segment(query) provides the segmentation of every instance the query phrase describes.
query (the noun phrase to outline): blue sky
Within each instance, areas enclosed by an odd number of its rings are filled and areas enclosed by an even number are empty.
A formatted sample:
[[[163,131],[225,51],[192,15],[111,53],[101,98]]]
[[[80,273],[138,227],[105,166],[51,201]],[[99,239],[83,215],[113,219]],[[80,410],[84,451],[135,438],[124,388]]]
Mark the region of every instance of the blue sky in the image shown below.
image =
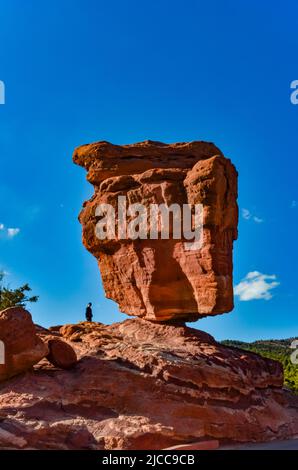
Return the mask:
[[[0,106],[0,154],[1,162],[0,185],[0,266],[9,273],[7,279],[12,286],[28,281],[41,300],[30,309],[36,322],[45,325],[75,322],[83,318],[85,303],[93,301],[96,321],[111,322],[124,319],[113,302],[105,299],[96,260],[82,247],[80,226],[77,217],[83,201],[92,195],[92,187],[86,183],[84,170],[73,165],[71,159],[73,149],[80,144],[101,140],[122,144],[148,139],[168,142],[198,140],[213,141],[235,164],[239,172],[239,205],[242,213],[234,254],[234,275],[236,286],[251,272],[256,273],[236,290],[247,300],[236,297],[235,308],[232,313],[202,320],[194,325],[220,338],[249,339],[298,336],[297,305],[297,228],[298,204],[297,174],[298,166],[298,107],[290,103],[290,83],[298,77],[298,7],[297,2],[221,1],[136,1],[50,0],[0,0],[0,78],[6,85],[6,104]],[[8,228],[19,229],[19,233],[7,232]],[[266,279],[258,273],[274,276]]]

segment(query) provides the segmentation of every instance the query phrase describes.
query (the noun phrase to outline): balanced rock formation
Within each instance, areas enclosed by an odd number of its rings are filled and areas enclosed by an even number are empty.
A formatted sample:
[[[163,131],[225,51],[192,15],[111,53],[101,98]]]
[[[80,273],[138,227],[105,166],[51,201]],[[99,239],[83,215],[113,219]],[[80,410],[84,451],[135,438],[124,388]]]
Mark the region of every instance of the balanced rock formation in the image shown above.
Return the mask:
[[[0,382],[29,369],[48,354],[48,349],[46,344],[37,336],[34,323],[29,312],[20,307],[12,307],[0,312],[0,339],[3,352],[3,361],[0,361]]]
[[[183,326],[155,323],[136,318],[112,325],[83,323],[65,326],[60,330],[64,340],[76,339],[71,344],[80,359],[76,367],[70,370],[59,370],[45,362],[39,363],[33,371],[2,384],[0,392],[0,448],[57,449],[157,449],[186,444],[215,439],[221,443],[254,442],[289,438],[298,434],[298,398],[282,388],[283,380],[282,366],[278,363],[250,352],[224,346],[218,343],[207,333]]]
[[[158,142],[146,141],[138,144],[119,146],[104,142],[81,146],[74,153],[73,161],[88,170],[87,180],[94,185],[95,194],[85,205],[79,217],[83,227],[83,241],[85,246],[98,260],[106,296],[116,301],[122,312],[148,320],[161,322],[172,320],[176,321],[195,320],[201,317],[227,312],[233,309],[232,264],[232,252],[233,242],[237,237],[238,210],[237,205],[237,172],[229,159],[225,158],[219,149],[211,143],[202,142],[178,143],[169,145]],[[119,196],[125,197],[127,205],[140,204],[149,210],[151,204],[170,206],[174,204],[195,206],[201,204],[203,209],[202,245],[197,249],[188,249],[184,238],[178,239],[173,237],[173,227],[171,226],[169,239],[160,239],[161,225],[157,224],[158,239],[139,239],[125,238],[119,228]],[[115,237],[104,239],[96,237],[96,227],[99,220],[96,210],[101,204],[110,204],[115,210],[117,228]],[[132,216],[128,216],[128,222],[132,220]]]

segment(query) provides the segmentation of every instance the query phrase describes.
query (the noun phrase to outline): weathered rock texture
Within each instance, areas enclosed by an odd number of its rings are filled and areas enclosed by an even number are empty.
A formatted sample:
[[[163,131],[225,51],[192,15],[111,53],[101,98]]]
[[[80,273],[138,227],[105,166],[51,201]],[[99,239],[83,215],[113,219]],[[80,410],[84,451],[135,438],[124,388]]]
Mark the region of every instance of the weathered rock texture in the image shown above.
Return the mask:
[[[59,368],[64,369],[69,369],[75,366],[77,362],[77,357],[75,352],[73,348],[68,344],[66,342],[59,339],[50,337],[47,341],[47,343],[49,350],[49,354],[47,355],[47,359],[50,363]]]
[[[202,142],[180,143],[168,145],[157,142],[146,141],[138,144],[119,146],[104,142],[79,147],[74,154],[74,162],[86,168],[88,181],[94,185],[95,194],[85,205],[79,217],[83,227],[83,241],[85,246],[98,260],[106,296],[118,303],[121,311],[129,315],[135,315],[151,321],[186,320],[195,320],[200,317],[228,312],[233,308],[232,265],[232,245],[237,236],[238,211],[237,206],[237,173],[230,160],[224,157],[219,149],[210,143]],[[203,247],[199,250],[190,251],[185,248],[184,240],[176,240],[171,237],[167,240],[125,240],[116,238],[112,240],[99,240],[95,234],[95,227],[98,220],[95,214],[96,207],[103,203],[110,203],[116,210],[119,195],[126,196],[128,204],[140,203],[149,208],[150,203],[161,204],[204,204]]]
[[[61,335],[59,330],[63,327],[61,326],[51,327],[49,330],[40,326],[41,325],[35,325],[35,329],[37,334],[42,341],[46,344],[47,348],[47,353],[46,357],[47,361],[56,367],[63,369],[69,369],[75,366],[77,362],[77,356],[75,350],[71,346],[71,345],[61,339]]]
[[[191,328],[148,322],[141,319],[131,319],[111,326],[87,323],[66,326],[61,329],[64,341],[75,340],[71,343],[81,360],[72,370],[58,370],[44,360],[36,366],[34,372],[28,372],[1,385],[0,394],[0,448],[67,449],[157,449],[209,439],[217,439],[221,442],[246,442],[288,438],[298,434],[298,398],[282,389],[283,377],[281,365],[276,362],[236,348],[229,348],[219,344],[208,334]]]
[[[0,365],[0,382],[29,369],[48,354],[48,350],[47,346],[36,334],[35,326],[32,321],[31,314],[19,306],[0,311],[0,341],[2,341],[4,346],[5,355],[4,359],[5,363]]]

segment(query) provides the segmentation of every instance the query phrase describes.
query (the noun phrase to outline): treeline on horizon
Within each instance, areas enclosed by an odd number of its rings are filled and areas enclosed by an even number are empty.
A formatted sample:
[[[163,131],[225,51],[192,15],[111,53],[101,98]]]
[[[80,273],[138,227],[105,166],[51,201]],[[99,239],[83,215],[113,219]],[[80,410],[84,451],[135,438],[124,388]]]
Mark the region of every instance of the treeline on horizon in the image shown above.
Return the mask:
[[[298,338],[288,338],[290,339],[274,340],[260,340],[250,343],[234,340],[226,340],[222,341],[222,344],[235,347],[256,353],[266,358],[269,358],[278,361],[283,365],[284,373],[284,385],[298,395],[298,365],[291,362],[291,355],[294,350],[290,348],[292,341]]]

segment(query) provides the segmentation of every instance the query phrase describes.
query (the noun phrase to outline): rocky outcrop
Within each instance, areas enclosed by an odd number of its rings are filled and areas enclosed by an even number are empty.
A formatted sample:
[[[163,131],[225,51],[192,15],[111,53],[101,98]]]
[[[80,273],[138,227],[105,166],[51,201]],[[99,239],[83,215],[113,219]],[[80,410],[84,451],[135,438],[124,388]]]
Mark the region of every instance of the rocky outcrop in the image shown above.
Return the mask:
[[[19,307],[12,307],[0,312],[0,340],[2,344],[4,352],[4,363],[0,365],[0,382],[29,369],[48,354],[48,350],[47,346],[37,335],[30,313]]]
[[[75,339],[71,344],[80,359],[74,369],[62,371],[42,360],[33,371],[2,384],[0,391],[0,448],[62,449],[157,449],[184,444],[198,443],[209,439],[224,442],[247,442],[288,438],[298,433],[298,398],[282,389],[283,377],[281,365],[276,362],[236,348],[229,348],[218,343],[209,334],[187,327],[147,322],[141,319],[134,319],[111,325],[85,323],[64,326],[61,330],[63,340]]]
[[[202,142],[180,143],[168,145],[157,142],[146,141],[138,144],[119,146],[104,142],[79,147],[74,154],[74,162],[82,166],[88,171],[87,180],[94,185],[95,194],[85,205],[79,217],[83,227],[83,243],[98,261],[106,296],[116,301],[122,312],[152,321],[185,320],[191,321],[207,315],[213,315],[230,311],[233,307],[232,268],[232,252],[233,242],[237,237],[238,210],[237,205],[237,173],[229,159],[225,158],[219,149],[210,143]],[[203,205],[203,223],[202,248],[189,250],[184,237],[175,240],[171,226],[169,239],[161,239],[161,225],[157,226],[158,239],[141,239],[124,239],[116,226],[115,238],[102,240],[96,236],[95,229],[99,219],[96,214],[96,207],[101,204],[110,204],[118,215],[118,196],[126,197],[127,205],[142,204],[150,212],[150,204],[183,205]],[[128,223],[133,219],[128,215]]]
[[[64,369],[72,368],[77,362],[77,357],[75,351],[67,342],[62,340],[60,333],[54,331],[50,331],[38,325],[34,325],[31,314],[22,307],[12,307],[0,312],[0,382],[5,381],[12,377],[27,371],[44,359],[48,359],[44,363],[49,362],[55,366]]]

